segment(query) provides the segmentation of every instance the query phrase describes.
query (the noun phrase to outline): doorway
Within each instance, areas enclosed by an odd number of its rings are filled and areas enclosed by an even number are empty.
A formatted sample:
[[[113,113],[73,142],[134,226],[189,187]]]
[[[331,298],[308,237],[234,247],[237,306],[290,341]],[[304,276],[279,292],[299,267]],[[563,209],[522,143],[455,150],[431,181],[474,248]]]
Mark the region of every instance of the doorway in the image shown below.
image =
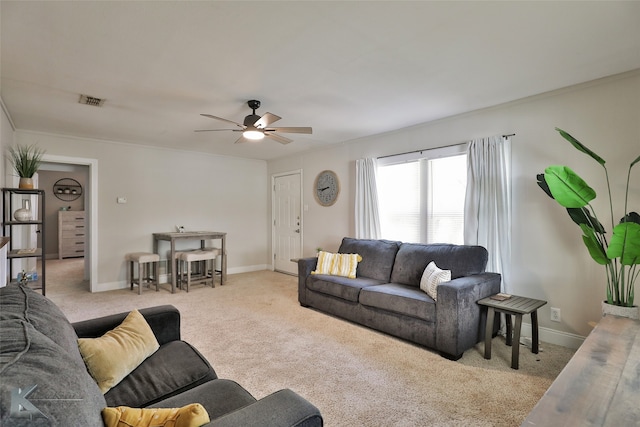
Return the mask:
[[[302,171],[294,171],[273,176],[272,214],[273,219],[272,236],[273,266],[275,271],[297,275],[297,263],[291,260],[301,257],[302,239],[302,195],[301,191]]]
[[[46,254],[52,263],[47,263],[47,276],[49,276],[49,266],[63,270],[67,268],[75,270],[82,268],[82,272],[76,272],[76,277],[82,277],[82,290],[92,292],[96,291],[98,278],[97,271],[97,244],[98,240],[97,225],[97,213],[98,209],[97,196],[98,180],[97,175],[98,163],[97,159],[77,158],[73,157],[50,155],[45,154],[39,173],[46,177],[47,173],[57,179],[53,183],[47,182],[46,187],[41,187],[56,202],[46,205],[55,207],[54,211],[45,217],[45,228],[48,232],[57,229],[58,216],[57,211],[63,208],[74,210],[84,209],[85,215],[85,229],[86,239],[84,245],[84,258],[71,258],[59,260],[57,242],[58,236],[54,239],[47,239],[46,242],[51,242],[53,246],[47,243]],[[67,197],[55,198],[53,192],[60,188],[54,188],[59,179],[70,178],[72,174],[75,180],[82,183],[82,196],[71,202]],[[70,193],[76,188],[70,188]],[[64,272],[65,276],[71,273]]]
[[[89,180],[89,168],[85,165],[43,163],[38,172],[38,188],[45,190],[44,233],[40,233],[38,239],[44,238],[45,245],[39,243],[37,247],[43,247],[47,271],[47,287],[66,285],[64,278],[67,277],[69,282],[85,281],[83,288],[88,292],[90,272],[84,256],[88,239],[86,233],[85,206],[89,204],[87,198],[86,186]],[[69,224],[69,215],[77,219]]]

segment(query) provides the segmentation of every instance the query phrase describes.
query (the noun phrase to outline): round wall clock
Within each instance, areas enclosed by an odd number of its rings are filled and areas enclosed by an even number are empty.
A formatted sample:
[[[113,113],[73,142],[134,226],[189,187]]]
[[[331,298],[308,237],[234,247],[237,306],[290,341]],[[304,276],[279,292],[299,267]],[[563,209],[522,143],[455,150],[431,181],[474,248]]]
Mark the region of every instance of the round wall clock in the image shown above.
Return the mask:
[[[314,195],[318,203],[323,206],[331,206],[336,202],[340,189],[339,181],[336,173],[330,170],[326,170],[319,173],[315,179],[314,188]]]

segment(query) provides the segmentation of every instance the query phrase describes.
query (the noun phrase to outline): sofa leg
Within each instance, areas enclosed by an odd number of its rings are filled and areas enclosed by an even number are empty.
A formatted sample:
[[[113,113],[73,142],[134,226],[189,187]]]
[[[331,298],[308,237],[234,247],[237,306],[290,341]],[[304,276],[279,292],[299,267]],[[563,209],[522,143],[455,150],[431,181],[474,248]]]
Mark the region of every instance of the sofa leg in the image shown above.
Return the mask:
[[[445,358],[450,360],[455,361],[459,360],[463,355],[463,353],[462,353],[458,355],[452,355],[448,353],[442,352],[440,352],[440,355]]]
[[[309,306],[309,305],[302,303],[300,303],[300,306],[306,308],[310,307]]]

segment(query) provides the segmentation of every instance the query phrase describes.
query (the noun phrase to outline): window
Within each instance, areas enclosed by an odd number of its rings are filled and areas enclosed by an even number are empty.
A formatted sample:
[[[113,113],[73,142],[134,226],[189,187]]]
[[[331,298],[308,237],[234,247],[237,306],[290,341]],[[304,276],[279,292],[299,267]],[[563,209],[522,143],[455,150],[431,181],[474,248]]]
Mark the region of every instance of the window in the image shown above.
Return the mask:
[[[420,243],[463,243],[464,211],[464,204],[466,188],[466,144],[455,146],[387,157],[378,159],[378,189],[380,221],[382,237],[386,239]]]

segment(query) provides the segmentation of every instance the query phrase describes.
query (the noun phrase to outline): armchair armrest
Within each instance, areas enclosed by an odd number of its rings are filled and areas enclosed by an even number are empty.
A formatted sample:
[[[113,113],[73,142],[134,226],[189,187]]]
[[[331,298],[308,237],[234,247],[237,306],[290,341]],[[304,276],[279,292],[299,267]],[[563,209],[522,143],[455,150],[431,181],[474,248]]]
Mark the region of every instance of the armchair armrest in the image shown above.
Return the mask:
[[[141,309],[139,311],[148,323],[160,345],[176,340],[180,340],[180,314],[177,308],[171,305],[164,305]],[[72,324],[79,338],[96,338],[116,327],[125,319],[129,312],[124,312],[116,314],[87,320],[78,322]]]
[[[298,260],[298,296],[299,302],[302,306],[306,306],[306,279],[310,276],[311,272],[315,270],[317,266],[317,257],[310,257],[308,258],[302,258]]]
[[[437,315],[436,348],[447,357],[454,359],[461,357],[464,351],[472,347],[483,338],[486,315],[476,301],[500,292],[501,274],[484,272],[480,274],[462,277],[440,284],[437,289],[437,296],[436,311]]]
[[[241,427],[250,426],[273,427],[323,427],[323,419],[318,409],[308,401],[289,389],[283,389],[265,397],[247,406],[216,419],[205,425],[207,427]]]

